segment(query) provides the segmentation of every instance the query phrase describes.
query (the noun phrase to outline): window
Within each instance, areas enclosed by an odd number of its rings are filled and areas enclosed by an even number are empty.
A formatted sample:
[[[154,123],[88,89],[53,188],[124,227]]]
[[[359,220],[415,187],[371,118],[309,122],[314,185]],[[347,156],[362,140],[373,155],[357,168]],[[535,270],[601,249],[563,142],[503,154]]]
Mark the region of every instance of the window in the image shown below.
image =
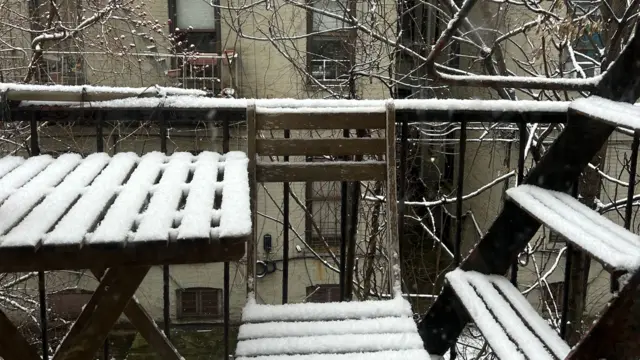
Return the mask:
[[[48,297],[51,311],[54,316],[57,317],[68,320],[76,319],[79,315],[84,307],[89,301],[92,295],[91,291],[80,289],[69,289],[50,294]]]
[[[574,18],[579,17],[586,17],[589,21],[582,31],[579,32],[579,37],[571,44],[573,48],[575,57],[575,64],[568,53],[568,51],[565,52],[565,72],[571,77],[576,78],[580,78],[583,76],[575,65],[579,65],[586,77],[591,77],[600,75],[600,62],[601,60],[600,49],[604,48],[604,44],[599,33],[592,28],[591,23],[599,21],[601,17],[599,1],[583,0],[573,0],[568,2],[568,8],[569,16]]]
[[[175,0],[176,4],[175,8],[176,32],[177,43],[181,41],[180,49],[188,51],[192,50],[202,53],[216,53],[216,20],[215,11],[210,1],[202,0]]]
[[[326,252],[326,247],[318,233],[318,230],[330,248],[339,250],[341,242],[341,183],[337,181],[330,181],[328,182],[308,182],[306,185],[306,206],[312,216],[307,215],[306,224],[306,241],[315,251],[322,252]],[[324,159],[319,158],[315,158],[310,161],[321,161]],[[314,222],[317,226],[317,230],[313,225]]]
[[[306,288],[306,302],[321,303],[332,302],[336,302],[340,301],[340,288],[338,284],[323,284],[319,285],[310,286]]]
[[[545,228],[545,231],[547,239],[547,249],[559,249],[563,248],[566,244],[565,239],[562,235],[548,228]]]
[[[177,317],[180,319],[207,318],[212,319],[222,317],[222,290],[213,288],[187,288],[177,290]]]
[[[308,72],[317,80],[323,82],[335,82],[347,80],[352,65],[353,55],[353,48],[352,31],[345,29],[346,25],[343,21],[311,10],[308,16],[308,31],[310,35],[307,39],[308,65]],[[345,0],[312,0],[310,4],[314,7],[346,18],[350,13],[355,13],[352,2]]]

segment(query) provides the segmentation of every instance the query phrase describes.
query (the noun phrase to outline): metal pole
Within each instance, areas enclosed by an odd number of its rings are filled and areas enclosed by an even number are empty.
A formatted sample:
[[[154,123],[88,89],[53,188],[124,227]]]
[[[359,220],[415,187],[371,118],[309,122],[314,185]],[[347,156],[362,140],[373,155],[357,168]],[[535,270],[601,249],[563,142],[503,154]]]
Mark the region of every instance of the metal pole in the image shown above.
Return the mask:
[[[405,203],[406,199],[407,177],[407,162],[408,128],[408,123],[406,118],[404,115],[401,120],[400,149],[399,179],[398,180],[399,191],[398,220],[398,228],[399,256],[401,260],[403,255],[404,223],[406,211]],[[402,261],[400,261],[400,265],[402,268]]]
[[[571,277],[572,260],[574,251],[572,245],[568,242],[566,246],[565,261],[565,271],[564,276],[563,291],[562,308],[561,315],[560,334],[561,338],[566,340],[567,332],[567,328],[568,312],[569,308],[568,304],[569,300],[569,293]],[[579,180],[576,180],[572,189],[572,196],[576,198],[578,197]]]
[[[223,332],[224,352],[225,360],[229,359],[230,351],[229,343],[230,301],[230,263],[226,261],[223,266],[223,317],[224,327]],[[223,114],[223,153],[229,152],[229,144],[230,136],[229,121],[228,114]]]
[[[163,271],[163,324],[165,336],[169,339],[171,335],[170,332],[171,321],[170,316],[170,269],[168,265],[163,265],[162,269]],[[164,154],[168,154],[167,139],[167,122],[166,116],[163,112],[160,117],[159,129],[160,133],[160,142],[161,150]]]
[[[282,291],[282,303],[284,304],[288,303],[289,269],[289,236],[290,218],[289,199],[290,185],[288,181],[283,184],[283,246]],[[284,131],[284,138],[290,138],[290,130],[286,129]],[[289,162],[289,156],[284,156],[284,162]]]
[[[104,119],[107,115],[103,112],[98,114],[98,118],[96,122],[96,152],[104,152],[104,146],[103,131]],[[104,342],[103,349],[103,360],[109,360],[110,358],[109,337],[108,339],[108,335]],[[85,90],[82,95],[86,94]]]
[[[466,129],[467,125],[464,119],[461,123],[459,142],[458,176],[457,183],[456,215],[457,219],[456,226],[456,239],[454,253],[454,261],[457,268],[461,261],[461,251],[463,224],[462,225],[463,210],[462,208],[463,196],[465,156],[466,148]]]
[[[346,274],[347,268],[346,270],[347,230],[347,202],[348,184],[344,180],[341,184],[341,209],[340,228],[341,232],[340,255],[340,276],[339,281],[340,297],[340,301],[345,301]],[[343,129],[343,137],[349,137],[349,129]]]
[[[523,183],[524,175],[525,152],[526,148],[527,140],[527,131],[525,123],[518,123],[519,133],[519,150],[518,154],[517,175],[517,186],[519,186]],[[512,266],[511,273],[511,283],[515,286],[517,286],[518,266],[518,260],[517,257]]]

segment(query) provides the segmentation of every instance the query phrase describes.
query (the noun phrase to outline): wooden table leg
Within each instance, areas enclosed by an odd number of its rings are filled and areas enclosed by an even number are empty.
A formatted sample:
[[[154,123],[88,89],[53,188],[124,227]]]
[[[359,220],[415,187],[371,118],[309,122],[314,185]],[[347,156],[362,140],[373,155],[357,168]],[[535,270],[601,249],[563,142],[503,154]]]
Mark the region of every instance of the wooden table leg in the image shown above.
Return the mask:
[[[20,333],[18,329],[2,311],[0,311],[0,357],[5,360],[41,360],[41,358],[34,347],[30,345]]]
[[[160,329],[138,301],[134,295],[124,309],[124,314],[136,328],[147,342],[157,353],[163,360],[181,360],[182,358],[178,352],[165,335]],[[99,280],[102,278],[104,271],[96,269],[92,271],[95,277]]]
[[[90,360],[94,358],[95,354],[104,342],[109,332],[120,316],[151,267],[121,267],[108,269],[98,287],[78,318],[73,324],[54,355],[52,360]]]

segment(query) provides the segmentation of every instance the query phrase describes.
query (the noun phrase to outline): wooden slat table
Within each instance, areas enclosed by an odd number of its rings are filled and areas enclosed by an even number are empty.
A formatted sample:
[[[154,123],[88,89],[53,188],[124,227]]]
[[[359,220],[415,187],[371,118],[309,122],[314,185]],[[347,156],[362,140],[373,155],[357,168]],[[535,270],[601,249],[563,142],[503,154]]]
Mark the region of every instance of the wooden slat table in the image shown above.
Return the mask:
[[[71,269],[90,269],[101,282],[52,359],[91,360],[112,327],[123,312],[164,359],[181,359],[179,355],[133,295],[152,265],[201,263],[239,260],[244,255],[245,243],[251,232],[251,218],[246,154],[234,151],[223,155],[211,152],[204,152],[196,156],[189,153],[175,153],[169,157],[156,151],[140,157],[131,153],[120,153],[112,157],[104,153],[96,153],[84,158],[76,154],[64,154],[55,159],[47,155],[33,157],[26,159],[10,156],[0,159],[0,272],[41,271]],[[0,311],[0,333],[10,335],[0,337],[0,356],[6,360],[39,359],[36,351],[21,337],[12,323]]]

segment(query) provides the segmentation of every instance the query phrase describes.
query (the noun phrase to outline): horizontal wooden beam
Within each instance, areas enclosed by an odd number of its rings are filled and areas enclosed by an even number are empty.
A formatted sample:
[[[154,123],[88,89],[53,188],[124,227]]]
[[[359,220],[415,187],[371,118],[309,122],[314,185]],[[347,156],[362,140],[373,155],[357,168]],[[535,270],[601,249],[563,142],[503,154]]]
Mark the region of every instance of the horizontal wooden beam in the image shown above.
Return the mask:
[[[314,156],[321,156],[325,155],[336,156],[359,155],[381,155],[385,153],[386,143],[384,138],[336,138],[332,139],[256,139],[256,150],[257,154],[267,156],[299,156],[303,155]]]
[[[346,112],[342,113],[336,112],[319,112],[317,113],[306,113],[256,114],[256,126],[257,130],[285,130],[283,129],[298,130],[347,129],[384,129],[386,125],[386,113],[366,113]]]
[[[209,263],[240,260],[244,256],[246,239],[237,239],[239,240],[213,242],[196,240],[190,241],[183,240],[169,243],[143,243],[125,247],[118,245],[105,246],[63,247],[40,247],[35,252],[33,248],[3,248],[0,252],[0,256],[3,260],[0,264],[0,272],[15,272],[105,268],[119,266],[131,266]]]
[[[386,179],[386,163],[382,161],[373,161],[369,162],[333,162],[329,163],[325,162],[321,163],[257,163],[256,178],[257,182],[296,182],[319,181],[382,181]]]

